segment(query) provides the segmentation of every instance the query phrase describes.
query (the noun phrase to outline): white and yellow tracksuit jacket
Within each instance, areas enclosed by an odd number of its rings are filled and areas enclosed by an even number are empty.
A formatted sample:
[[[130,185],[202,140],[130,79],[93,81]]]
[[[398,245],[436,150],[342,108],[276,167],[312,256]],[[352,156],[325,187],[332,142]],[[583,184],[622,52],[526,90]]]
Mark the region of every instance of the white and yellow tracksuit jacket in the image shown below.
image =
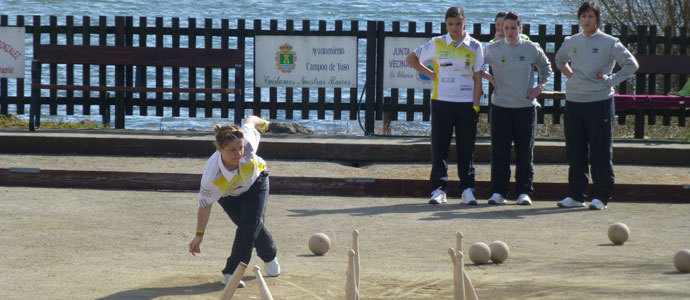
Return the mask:
[[[230,171],[223,165],[220,152],[216,151],[207,161],[202,177],[201,182],[198,200],[200,207],[205,207],[225,196],[238,196],[247,191],[263,171],[267,170],[265,161],[260,157],[255,154],[259,147],[260,135],[258,130],[251,126],[243,125],[241,128],[244,134],[245,146],[243,156],[240,161],[240,165],[238,169]]]

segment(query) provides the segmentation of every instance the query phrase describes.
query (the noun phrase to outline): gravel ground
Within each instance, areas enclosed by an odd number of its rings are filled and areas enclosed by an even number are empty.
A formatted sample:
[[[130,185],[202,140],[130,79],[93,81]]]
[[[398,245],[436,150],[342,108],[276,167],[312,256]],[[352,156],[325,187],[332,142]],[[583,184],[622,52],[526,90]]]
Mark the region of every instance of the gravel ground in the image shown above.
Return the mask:
[[[689,204],[618,203],[604,211],[556,208],[553,202],[539,202],[527,207],[514,205],[469,207],[453,204],[431,206],[412,198],[343,197],[272,195],[267,209],[266,225],[276,240],[282,275],[266,279],[275,299],[340,299],[344,297],[345,273],[352,228],[360,231],[361,272],[360,299],[452,299],[452,266],[446,250],[455,246],[455,232],[463,231],[465,252],[472,243],[502,240],[510,246],[510,257],[502,264],[476,265],[465,259],[465,268],[476,288],[480,299],[688,299],[690,275],[677,272],[672,263],[673,256],[678,250],[690,248]],[[220,272],[231,247],[235,227],[217,206],[213,210],[200,256],[190,256],[187,245],[194,235],[197,193],[118,191],[0,187],[0,267],[0,299],[218,299],[222,289]],[[312,256],[307,247],[308,236],[316,232],[324,232],[331,237],[331,250],[323,256]],[[631,228],[631,239],[622,246],[614,246],[607,239],[607,227],[615,222],[623,222]],[[258,299],[259,293],[254,272],[247,272],[244,277],[247,287],[236,292],[235,299]],[[255,256],[249,265],[263,265]]]

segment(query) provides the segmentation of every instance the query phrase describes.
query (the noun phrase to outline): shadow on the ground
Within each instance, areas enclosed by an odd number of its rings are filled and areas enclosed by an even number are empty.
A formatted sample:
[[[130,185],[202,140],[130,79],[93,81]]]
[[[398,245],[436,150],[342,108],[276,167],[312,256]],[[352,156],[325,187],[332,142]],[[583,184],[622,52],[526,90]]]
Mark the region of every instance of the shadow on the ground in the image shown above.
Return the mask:
[[[287,211],[292,212],[291,217],[305,217],[322,215],[345,214],[356,216],[368,216],[390,214],[421,213],[428,212],[432,215],[418,219],[428,221],[460,218],[471,219],[522,219],[531,216],[553,214],[586,212],[591,211],[586,209],[567,209],[555,207],[543,208],[539,207],[510,205],[504,206],[491,206],[485,205],[469,206],[454,204],[435,205],[421,204],[396,204],[398,205],[378,206],[372,206],[352,208],[334,209],[292,209]]]
[[[219,282],[215,282],[211,283],[206,283],[190,286],[159,287],[155,288],[140,288],[132,290],[123,291],[97,299],[102,300],[125,300],[136,299],[140,300],[149,299],[155,299],[164,296],[186,296],[206,294],[222,291],[223,287]]]
[[[165,287],[145,288],[141,288],[119,292],[111,295],[100,298],[97,300],[132,300],[130,299],[143,300],[156,299],[161,297],[170,296],[189,296],[209,294],[222,291],[224,287],[219,281],[215,282],[210,282],[189,286],[177,286]],[[242,280],[246,282],[257,278],[254,276],[243,276]]]

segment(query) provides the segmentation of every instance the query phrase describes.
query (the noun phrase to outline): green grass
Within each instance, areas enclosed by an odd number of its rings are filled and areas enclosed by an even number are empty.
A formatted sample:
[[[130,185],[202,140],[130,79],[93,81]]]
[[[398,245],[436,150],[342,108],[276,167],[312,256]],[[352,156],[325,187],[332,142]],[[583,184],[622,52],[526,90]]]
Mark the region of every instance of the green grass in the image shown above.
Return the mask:
[[[82,121],[74,123],[70,122],[64,122],[60,121],[58,122],[50,121],[46,120],[41,122],[41,128],[52,129],[58,128],[67,129],[99,129],[103,128],[98,122],[88,119]],[[28,128],[28,122],[21,120],[14,115],[4,115],[0,114],[0,127],[15,127]]]
[[[663,126],[663,117],[658,116],[655,125],[645,125],[645,138],[652,139],[690,141],[690,126],[678,126],[677,118],[673,118],[670,126]],[[560,124],[553,124],[551,115],[545,115],[544,120],[544,124],[537,124],[537,137],[542,138],[563,138],[563,130],[562,117]],[[98,122],[88,119],[75,123],[58,121],[60,122],[48,121],[48,120],[41,122],[41,128],[88,129],[100,129],[104,128]],[[424,130],[420,132],[418,125],[413,128],[407,127],[413,123],[407,122],[395,122],[391,126],[391,131],[393,135],[411,136],[426,136],[430,135],[430,125]],[[625,125],[620,125],[616,122],[614,126],[614,138],[621,139],[634,139],[634,116],[628,116]],[[21,120],[13,115],[4,115],[0,114],[0,127],[15,127],[28,128],[28,122]],[[478,126],[478,136],[490,136],[490,131],[487,114],[481,114]],[[376,134],[383,133],[382,122],[376,121]],[[347,132],[339,132],[329,132],[329,134],[352,134]],[[362,132],[357,129],[358,134]]]
[[[690,141],[690,126],[678,126],[677,118],[672,118],[670,127],[663,125],[663,117],[657,116],[655,125],[651,125],[645,124],[645,139],[676,140]],[[551,115],[544,115],[544,124],[537,124],[537,132],[536,136],[539,138],[564,138],[563,122],[562,117],[559,124],[553,124],[553,120]],[[391,134],[405,136],[430,136],[430,122],[424,131],[420,132],[418,126],[414,128],[409,128],[406,122],[396,122],[391,124]],[[617,121],[618,117],[616,115],[616,122],[614,126],[614,138],[619,139],[633,139],[635,131],[634,116],[627,116],[625,125],[619,125]],[[490,126],[488,122],[488,116],[485,114],[481,114],[477,128],[477,136],[490,136]],[[376,126],[376,133],[383,133],[383,126],[382,122],[377,121]]]

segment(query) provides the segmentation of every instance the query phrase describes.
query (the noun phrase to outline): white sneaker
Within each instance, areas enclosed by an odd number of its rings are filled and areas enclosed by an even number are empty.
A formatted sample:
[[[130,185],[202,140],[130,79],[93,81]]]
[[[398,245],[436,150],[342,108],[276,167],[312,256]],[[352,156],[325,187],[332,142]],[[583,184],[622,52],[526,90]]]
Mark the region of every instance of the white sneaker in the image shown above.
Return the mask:
[[[520,205],[531,205],[532,203],[532,202],[530,198],[527,194],[520,194],[517,199],[517,204]]]
[[[493,194],[488,200],[488,204],[493,205],[499,205],[506,204],[506,200],[501,194],[497,193],[493,193]]]
[[[439,187],[438,186],[431,194],[431,198],[430,198],[428,203],[431,204],[439,204],[446,203],[447,201],[446,196],[446,192],[441,189],[443,188]]]
[[[571,198],[572,197],[567,197],[562,200],[557,202],[558,207],[565,208],[573,208],[584,207],[587,205],[583,202],[577,201]]]
[[[477,201],[473,194],[473,189],[471,188],[466,188],[462,193],[462,197],[461,204],[470,205],[477,205]]]
[[[265,272],[268,277],[275,277],[279,275],[280,273],[280,266],[277,259],[277,255],[274,259],[269,262],[265,263],[264,268]]]
[[[607,208],[607,204],[606,206],[603,202],[598,199],[593,199],[590,204],[589,207],[590,210],[601,210]]]
[[[225,286],[232,276],[232,274],[225,274],[223,280],[221,280],[221,284]],[[238,288],[244,288],[245,286],[245,285],[244,281],[240,280],[238,286]]]

